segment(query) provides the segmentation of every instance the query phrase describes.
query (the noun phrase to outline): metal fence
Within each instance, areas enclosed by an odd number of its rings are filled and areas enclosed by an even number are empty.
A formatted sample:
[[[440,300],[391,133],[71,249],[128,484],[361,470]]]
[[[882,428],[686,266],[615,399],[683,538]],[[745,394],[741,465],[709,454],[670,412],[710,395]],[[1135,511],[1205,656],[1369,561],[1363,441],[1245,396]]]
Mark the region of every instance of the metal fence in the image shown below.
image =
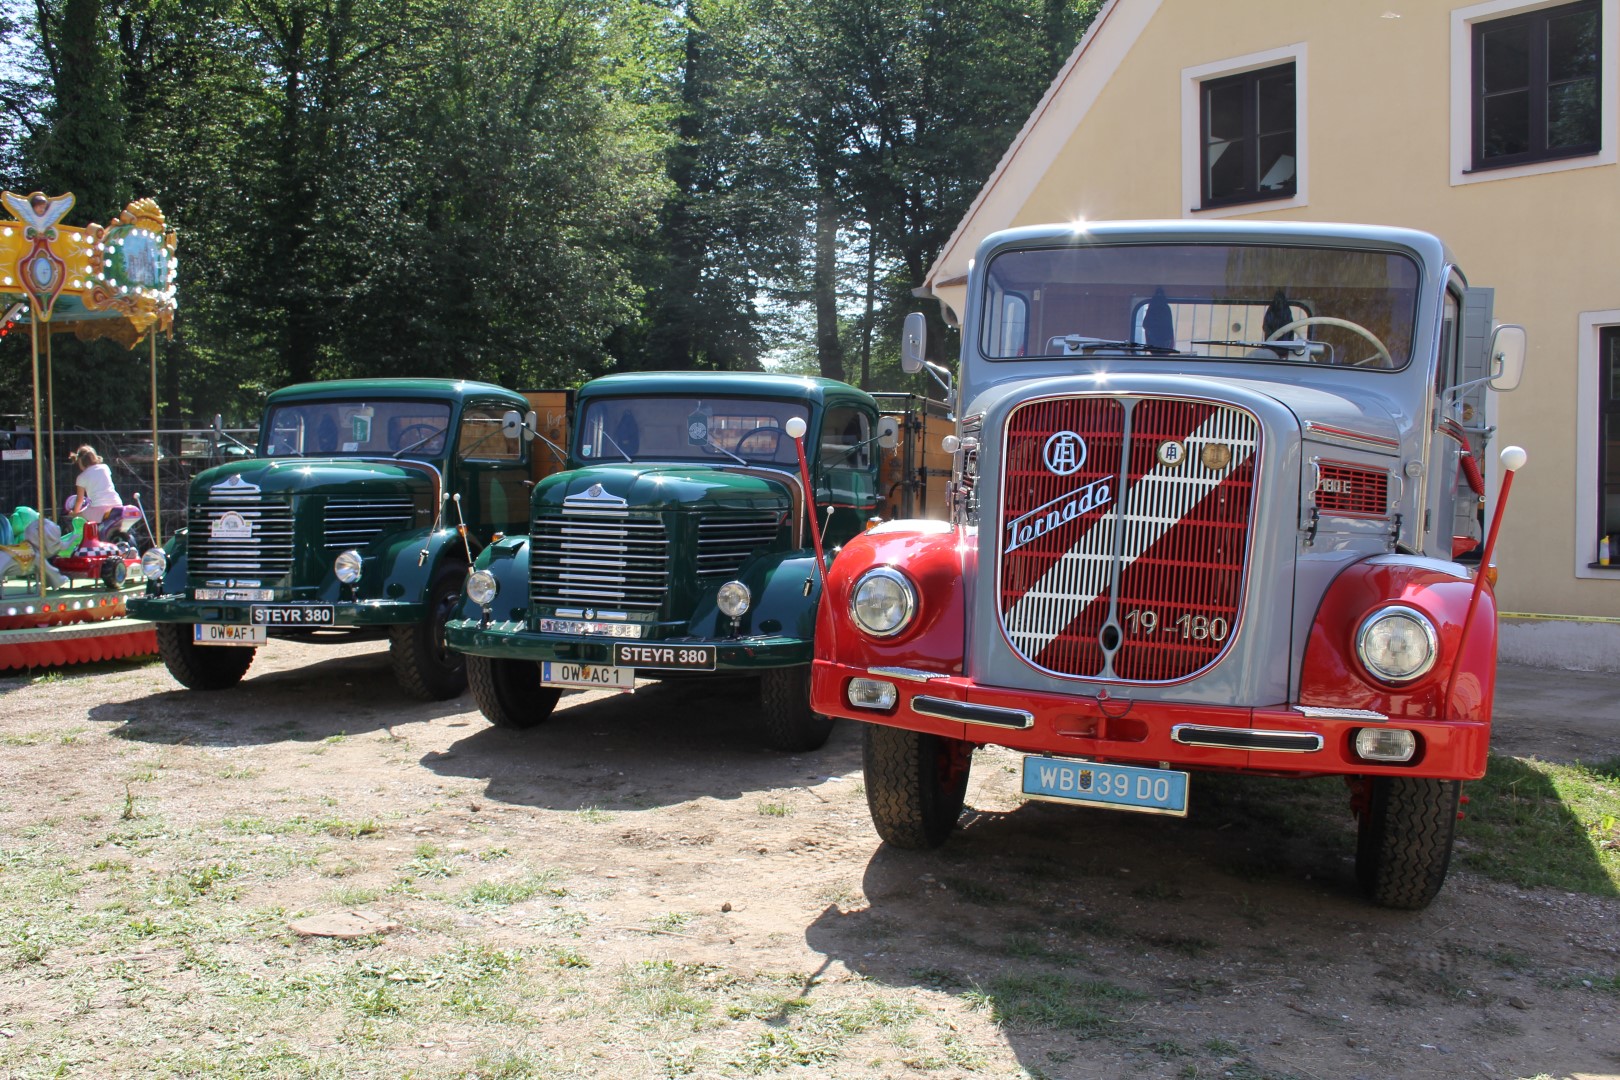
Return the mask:
[[[126,504],[143,506],[149,515],[160,506],[165,537],[183,524],[190,481],[198,472],[238,456],[243,451],[205,428],[160,428],[157,435],[158,493],[154,499],[152,430],[76,430],[55,432],[55,516],[66,523],[62,505],[74,491],[78,470],[71,455],[79,446],[88,444],[98,452],[109,467],[118,493]],[[31,430],[0,431],[0,514],[7,514],[22,504],[46,511],[52,501],[50,456],[45,457],[44,497],[37,494],[33,437]],[[256,440],[256,429],[227,429],[231,435],[251,445]]]

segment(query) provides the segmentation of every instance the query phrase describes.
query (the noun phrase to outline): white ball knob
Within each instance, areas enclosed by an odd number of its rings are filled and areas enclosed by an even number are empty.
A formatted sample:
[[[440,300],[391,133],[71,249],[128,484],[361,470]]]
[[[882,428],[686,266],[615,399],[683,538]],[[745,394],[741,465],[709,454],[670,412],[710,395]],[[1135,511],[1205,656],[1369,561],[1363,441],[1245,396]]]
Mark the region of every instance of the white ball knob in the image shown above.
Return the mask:
[[[799,439],[805,435],[807,430],[807,423],[803,418],[795,416],[788,419],[784,426],[784,429],[790,438]]]
[[[1527,452],[1519,446],[1507,446],[1500,452],[1500,461],[1504,469],[1509,472],[1514,472],[1525,466],[1527,459]]]

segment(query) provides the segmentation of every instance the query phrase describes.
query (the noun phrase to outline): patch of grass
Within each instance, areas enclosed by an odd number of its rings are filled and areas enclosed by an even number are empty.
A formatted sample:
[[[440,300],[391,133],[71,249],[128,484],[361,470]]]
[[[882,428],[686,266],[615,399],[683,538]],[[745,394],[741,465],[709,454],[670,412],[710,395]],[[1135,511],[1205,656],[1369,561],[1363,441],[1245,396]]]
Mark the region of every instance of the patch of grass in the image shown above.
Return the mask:
[[[506,858],[510,855],[510,850],[503,846],[485,850],[478,855],[479,860],[485,862],[495,861]]]
[[[1009,894],[984,880],[951,876],[942,877],[942,883],[963,899],[973,903],[985,905],[1005,903],[1010,900]]]
[[[417,844],[411,861],[406,865],[406,869],[416,878],[447,878],[455,874],[456,870],[442,855],[438,847],[430,842],[422,842]]]
[[[706,965],[677,963],[669,960],[647,961],[625,969],[620,973],[618,993],[625,1006],[645,1020],[677,1024],[695,1030],[707,1025],[712,1015],[712,1004],[704,992],[712,988],[714,977],[720,970]]]
[[[748,1075],[758,1075],[780,1071],[791,1068],[817,1065],[835,1056],[835,1049],[831,1046],[788,1031],[767,1030],[746,1045],[728,1064]]]
[[[1137,940],[1145,944],[1191,958],[1195,958],[1203,955],[1216,947],[1217,943],[1211,939],[1193,935],[1187,935],[1170,932],[1139,932],[1132,935]]]
[[[253,767],[232,765],[220,770],[217,775],[223,779],[251,779],[261,775],[263,770]]]
[[[1077,956],[1073,952],[1054,948],[1046,942],[1030,934],[1010,934],[1003,940],[1003,950],[1005,954],[1019,959],[1043,961],[1067,965],[1071,965],[1077,962]]]
[[[564,947],[551,950],[550,955],[554,963],[559,967],[570,969],[586,969],[592,966],[591,961],[576,949]]]
[[[577,821],[588,824],[599,824],[611,821],[613,815],[594,805],[580,808],[573,813]]]
[[[763,816],[783,818],[790,815],[793,811],[791,807],[784,803],[772,802],[760,802],[757,806],[758,813]]]
[[[694,917],[691,913],[681,912],[669,912],[655,917],[648,920],[648,924],[651,929],[657,931],[670,932],[677,931],[686,926]]]
[[[26,747],[40,745],[44,740],[44,735],[27,731],[26,733],[7,733],[0,737],[0,742],[8,746],[19,747]]]
[[[80,741],[81,737],[87,729],[76,727],[65,730],[58,734],[58,739],[59,743],[64,746],[74,745]]]
[[[1141,999],[1143,995],[1108,982],[1074,979],[1058,974],[1043,973],[1032,975],[1010,975],[994,978],[988,986],[965,994],[969,1003],[988,1010],[996,1023],[1023,1030],[1043,1028],[1072,1032],[1084,1038],[1123,1033],[1114,1015],[1118,1006]]]
[[[1620,757],[1589,766],[1578,762],[1567,765],[1492,755],[1485,777],[1464,787],[1469,800],[1459,830],[1459,856],[1462,864],[1487,876],[1522,887],[1560,889],[1608,897],[1620,895]]]
[[[352,820],[340,818],[325,818],[310,823],[314,828],[329,835],[345,839],[356,839],[369,836],[381,835],[382,827],[377,822],[371,819]]]
[[[567,896],[567,889],[557,883],[560,876],[555,870],[549,870],[512,881],[487,881],[477,883],[461,895],[459,902],[465,906],[507,906],[526,901],[542,894],[554,897]]]

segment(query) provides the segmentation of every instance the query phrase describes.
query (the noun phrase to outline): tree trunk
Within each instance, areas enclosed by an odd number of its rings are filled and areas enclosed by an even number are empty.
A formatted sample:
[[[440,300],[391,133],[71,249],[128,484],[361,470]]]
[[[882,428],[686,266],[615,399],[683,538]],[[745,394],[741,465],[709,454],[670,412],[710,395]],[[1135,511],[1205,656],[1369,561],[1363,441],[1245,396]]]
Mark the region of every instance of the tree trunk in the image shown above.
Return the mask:
[[[816,345],[820,371],[823,376],[841,381],[845,379],[845,359],[840,339],[837,294],[838,277],[837,256],[838,212],[830,176],[823,176],[815,206],[815,253],[812,285],[816,318]]]

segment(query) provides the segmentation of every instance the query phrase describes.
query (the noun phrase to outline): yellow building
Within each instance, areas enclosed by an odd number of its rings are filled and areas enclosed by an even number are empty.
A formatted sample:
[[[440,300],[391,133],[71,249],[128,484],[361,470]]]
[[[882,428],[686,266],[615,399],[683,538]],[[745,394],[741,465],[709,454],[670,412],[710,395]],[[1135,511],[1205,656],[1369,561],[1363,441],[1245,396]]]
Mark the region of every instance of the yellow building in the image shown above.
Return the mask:
[[[1491,395],[1486,422],[1498,428],[1491,447],[1521,444],[1531,457],[1512,494],[1498,556],[1503,624],[1502,658],[1565,666],[1620,670],[1620,254],[1620,63],[1620,0],[1538,3],[1510,0],[1458,5],[1438,0],[1314,3],[1280,0],[1110,0],[1054,80],[930,271],[925,283],[951,314],[962,310],[968,266],[982,237],[1005,227],[1074,220],[1241,217],[1374,223],[1430,230],[1448,243],[1472,283],[1496,289],[1496,320],[1525,324],[1531,346],[1524,384],[1511,395]]]

